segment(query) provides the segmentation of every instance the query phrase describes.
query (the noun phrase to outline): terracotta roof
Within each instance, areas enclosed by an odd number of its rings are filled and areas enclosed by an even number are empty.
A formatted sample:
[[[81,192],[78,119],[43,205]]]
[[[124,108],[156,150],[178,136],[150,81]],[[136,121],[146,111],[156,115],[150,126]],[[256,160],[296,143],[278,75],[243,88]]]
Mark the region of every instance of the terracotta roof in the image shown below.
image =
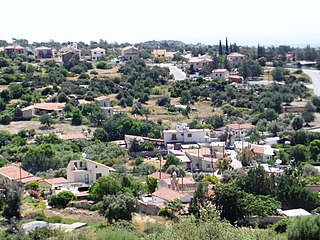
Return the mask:
[[[104,167],[109,169],[109,171],[111,171],[115,172],[117,171],[113,168],[105,165],[101,163],[95,162],[97,161],[89,160],[87,158],[87,161],[92,163],[98,166]]]
[[[105,51],[105,49],[98,47],[93,49],[92,48],[91,52],[98,51]]]
[[[197,184],[192,177],[185,177],[184,176],[183,181],[184,186],[185,184],[188,185]],[[171,178],[166,178],[168,179],[160,179],[169,185],[171,185]],[[182,178],[179,178],[179,183],[177,184],[182,185]]]
[[[252,144],[251,149],[254,153],[260,154],[264,154],[264,147],[262,146],[253,145]]]
[[[66,183],[69,181],[63,177],[56,177],[58,178],[44,179],[43,181],[51,185],[61,183]]]
[[[244,124],[231,124],[225,125],[228,127],[235,130],[244,129],[249,129],[254,128],[254,125],[246,123]]]
[[[61,139],[64,140],[68,141],[68,140],[70,141],[82,139],[86,139],[86,136],[84,134],[80,133],[75,133],[71,134],[61,135]]]
[[[133,46],[128,46],[123,48],[122,47],[122,51],[130,50],[131,49],[137,50],[139,49]]]
[[[231,53],[227,56],[230,57],[245,57],[245,55],[235,52]]]
[[[109,97],[107,96],[100,96],[93,99],[96,101],[109,100]]]
[[[63,110],[66,104],[67,103],[36,103],[35,105],[34,103],[34,108],[42,110],[46,110],[50,111],[55,110]]]
[[[151,173],[153,174],[148,175],[148,178],[154,178],[158,180],[160,179],[160,172],[154,172],[156,173]],[[171,177],[171,175],[163,172],[161,172],[161,179],[170,179]]]
[[[33,50],[39,51],[44,50],[53,50],[51,48],[43,46],[39,47],[38,47]]]
[[[17,166],[11,165],[9,166],[8,166],[0,168],[0,175],[2,175],[11,180],[15,180],[20,182],[25,183],[37,180],[40,180],[40,178],[36,177],[32,174],[28,172]],[[21,182],[20,180],[21,177]]]
[[[166,52],[165,55],[165,57],[169,58],[173,58],[176,53],[177,52]]]
[[[172,201],[176,199],[181,199],[181,198],[185,197],[185,194],[179,192],[165,187],[155,191],[152,195],[154,196],[162,199],[166,201]]]
[[[4,48],[5,50],[14,49],[24,49],[22,46],[18,45],[12,46],[14,45],[9,45],[11,46],[8,46]]]
[[[158,55],[156,56],[160,55],[163,56],[161,55],[165,56],[166,52],[166,50],[164,49],[154,49],[152,53],[154,55]]]
[[[226,69],[215,69],[211,72],[214,73],[223,73],[229,71]]]

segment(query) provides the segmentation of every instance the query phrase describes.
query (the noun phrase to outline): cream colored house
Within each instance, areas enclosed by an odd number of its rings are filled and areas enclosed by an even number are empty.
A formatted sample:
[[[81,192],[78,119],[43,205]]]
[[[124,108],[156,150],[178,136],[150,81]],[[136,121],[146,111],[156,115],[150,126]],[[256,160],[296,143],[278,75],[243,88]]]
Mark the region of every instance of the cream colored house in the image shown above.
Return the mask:
[[[67,178],[68,182],[77,182],[84,183],[90,185],[91,185],[98,179],[102,176],[105,176],[110,174],[111,173],[116,171],[116,170],[103,164],[96,162],[92,160],[89,160],[84,157],[83,157],[79,160],[74,160],[70,161],[67,167]]]
[[[235,63],[239,63],[243,62],[246,58],[246,56],[242,54],[236,52],[229,54],[227,57],[228,61],[235,64]]]
[[[226,69],[214,69],[212,72],[212,79],[215,80],[227,80],[229,77],[229,71]]]
[[[98,61],[100,61],[102,57],[106,55],[106,50],[102,48],[98,48],[100,47],[93,49],[91,51],[91,60],[95,62]]]
[[[125,60],[131,60],[138,59],[139,57],[139,49],[133,46],[128,46],[121,49],[121,57]]]

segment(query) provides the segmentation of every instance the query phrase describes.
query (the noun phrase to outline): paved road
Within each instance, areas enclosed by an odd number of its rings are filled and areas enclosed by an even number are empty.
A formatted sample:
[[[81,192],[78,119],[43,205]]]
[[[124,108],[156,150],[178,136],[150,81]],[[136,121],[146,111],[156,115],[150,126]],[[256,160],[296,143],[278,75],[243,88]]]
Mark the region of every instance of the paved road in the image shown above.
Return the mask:
[[[166,63],[162,63],[164,64],[159,64],[160,67],[168,67],[170,71],[171,72],[169,73],[174,75],[174,79],[177,81],[186,79],[186,73],[184,72],[180,69],[172,64]]]
[[[320,96],[320,71],[318,70],[307,69],[303,69],[303,72],[309,76],[311,78],[313,86],[314,93],[316,96]]]

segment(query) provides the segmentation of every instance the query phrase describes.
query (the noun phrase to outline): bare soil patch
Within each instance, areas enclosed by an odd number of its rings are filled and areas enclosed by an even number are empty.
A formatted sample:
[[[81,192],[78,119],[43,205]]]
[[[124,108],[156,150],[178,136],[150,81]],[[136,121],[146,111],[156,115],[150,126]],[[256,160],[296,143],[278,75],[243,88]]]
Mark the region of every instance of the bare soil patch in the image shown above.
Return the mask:
[[[15,121],[13,122],[12,122],[8,125],[0,125],[0,130],[5,130],[15,134],[22,130],[27,130],[34,129],[37,133],[38,134],[61,133],[62,134],[81,133],[83,129],[91,129],[92,134],[93,132],[96,128],[94,127],[88,127],[87,125],[73,126],[69,124],[65,123],[60,123],[54,124],[52,128],[43,128],[39,121]]]

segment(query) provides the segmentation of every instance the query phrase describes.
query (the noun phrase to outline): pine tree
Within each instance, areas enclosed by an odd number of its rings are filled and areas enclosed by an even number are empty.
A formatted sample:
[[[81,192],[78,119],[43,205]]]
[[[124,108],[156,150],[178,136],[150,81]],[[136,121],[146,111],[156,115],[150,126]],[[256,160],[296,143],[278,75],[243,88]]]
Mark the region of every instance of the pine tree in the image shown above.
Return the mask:
[[[220,56],[223,55],[223,50],[221,40],[219,42],[219,54]]]

